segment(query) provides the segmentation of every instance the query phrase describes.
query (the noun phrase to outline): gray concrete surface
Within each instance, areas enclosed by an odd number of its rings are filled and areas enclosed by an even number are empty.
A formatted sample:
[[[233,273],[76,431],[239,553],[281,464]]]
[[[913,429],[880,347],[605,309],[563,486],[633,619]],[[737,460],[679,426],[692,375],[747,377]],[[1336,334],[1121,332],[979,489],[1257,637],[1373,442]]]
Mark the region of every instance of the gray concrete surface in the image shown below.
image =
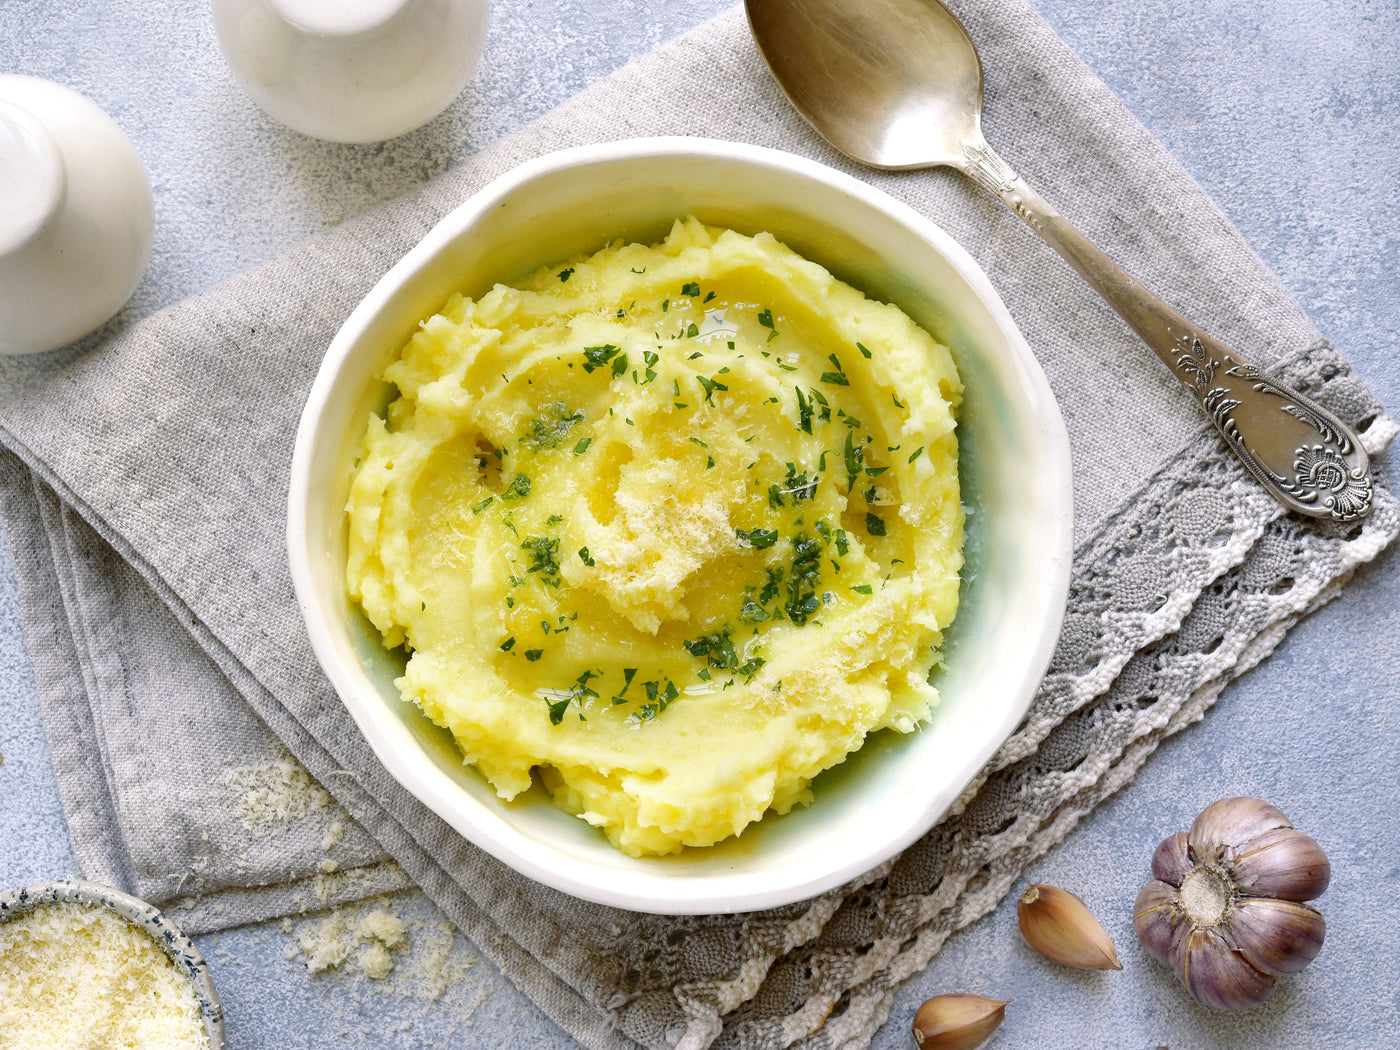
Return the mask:
[[[1359,574],[1340,600],[1296,628],[1272,659],[1229,690],[1205,721],[1164,746],[1132,786],[1095,814],[1028,876],[1077,890],[1105,919],[1126,965],[1122,973],[1085,974],[1053,968],[1021,944],[1011,903],[949,943],[930,968],[903,988],[876,1048],[908,1048],[911,1012],[929,994],[961,989],[1015,1000],[992,1048],[1400,1048],[1400,714],[1400,564],[1393,552]],[[396,194],[529,120],[632,57],[726,7],[729,0],[555,0],[497,0],[482,69],[459,101],[433,124],[384,148],[316,143],[273,125],[244,97],[221,62],[206,3],[147,0],[0,0],[0,70],[51,77],[89,94],[134,138],[156,185],[157,229],[153,266],[124,316],[136,318],[218,281],[322,227]],[[1393,0],[1032,0],[1043,15],[1193,174],[1392,409],[1400,408],[1400,281],[1394,270],[1400,254],[1400,10]],[[1334,862],[1334,882],[1319,904],[1328,918],[1328,941],[1316,964],[1256,1011],[1223,1016],[1195,1007],[1135,943],[1128,913],[1155,843],[1216,797],[1233,792],[1269,797],[1324,843]],[[356,972],[310,976],[291,933],[276,924],[201,938],[226,1005],[232,1050],[310,1047],[565,1047],[569,1041],[457,937],[446,956],[451,987],[432,1000],[434,908],[412,893],[391,905],[414,926],[416,949],[386,982],[372,983]],[[74,872],[18,621],[13,565],[0,548],[0,888]],[[1069,213],[1092,202],[1061,202]]]

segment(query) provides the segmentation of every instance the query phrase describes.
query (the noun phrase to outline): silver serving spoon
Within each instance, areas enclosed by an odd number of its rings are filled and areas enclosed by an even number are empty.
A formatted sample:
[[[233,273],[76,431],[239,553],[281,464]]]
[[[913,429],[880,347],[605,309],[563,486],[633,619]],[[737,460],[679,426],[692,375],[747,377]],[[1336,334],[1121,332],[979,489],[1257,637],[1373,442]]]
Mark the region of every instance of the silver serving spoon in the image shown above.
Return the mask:
[[[854,160],[879,168],[901,170],[945,165],[956,169],[997,195],[1081,274],[1195,394],[1228,444],[1255,479],[1289,509],[1305,515],[1351,521],[1366,516],[1372,504],[1372,480],[1367,456],[1353,431],[1322,406],[1288,388],[1219,343],[1136,282],[1073,227],[988,146],[979,127],[984,80],[979,56],[963,25],[937,0],[744,0],[753,34],[778,84],[802,116],[831,144]]]

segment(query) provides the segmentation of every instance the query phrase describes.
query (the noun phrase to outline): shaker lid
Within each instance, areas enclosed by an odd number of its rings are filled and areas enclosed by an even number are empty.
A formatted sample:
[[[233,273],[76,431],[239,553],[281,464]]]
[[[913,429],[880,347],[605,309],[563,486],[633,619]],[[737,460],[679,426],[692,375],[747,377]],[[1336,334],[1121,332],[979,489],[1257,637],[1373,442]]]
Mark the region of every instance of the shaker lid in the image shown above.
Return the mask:
[[[329,38],[344,38],[368,33],[385,25],[413,0],[337,0],[329,3],[324,0],[269,0],[273,9],[292,25],[306,33]]]

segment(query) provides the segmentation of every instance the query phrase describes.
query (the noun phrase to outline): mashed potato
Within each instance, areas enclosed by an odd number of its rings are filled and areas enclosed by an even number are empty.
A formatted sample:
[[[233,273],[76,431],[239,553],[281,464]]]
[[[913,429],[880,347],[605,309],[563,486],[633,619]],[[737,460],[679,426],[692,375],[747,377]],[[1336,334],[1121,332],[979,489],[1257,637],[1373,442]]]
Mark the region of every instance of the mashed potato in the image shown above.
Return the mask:
[[[645,856],[716,843],[766,814],[809,801],[809,782],[882,728],[913,731],[938,700],[928,678],[957,602],[962,536],[954,426],[961,388],[950,354],[895,307],[873,302],[771,238],[715,229],[680,221],[661,245],[620,244],[472,300],[456,296],[415,334],[385,376],[400,392],[383,419],[371,416],[349,498],[349,590],[389,645],[410,651],[400,693],[453,734],[465,756],[506,800],[529,788],[535,770],[558,806],[597,826],[625,853]]]

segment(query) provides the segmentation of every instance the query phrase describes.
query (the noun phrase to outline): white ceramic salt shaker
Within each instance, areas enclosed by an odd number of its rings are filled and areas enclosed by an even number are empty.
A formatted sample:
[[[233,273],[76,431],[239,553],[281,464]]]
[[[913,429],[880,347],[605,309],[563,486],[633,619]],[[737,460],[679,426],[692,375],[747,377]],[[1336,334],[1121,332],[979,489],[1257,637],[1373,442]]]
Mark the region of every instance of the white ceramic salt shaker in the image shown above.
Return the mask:
[[[99,327],[126,302],[143,275],[151,255],[154,221],[152,192],[145,168],[132,143],[110,117],[84,96],[61,85],[35,77],[0,74],[0,354],[38,353],[62,347]]]
[[[351,143],[374,142],[405,134],[437,116],[457,97],[477,65],[485,39],[489,12],[488,0],[212,0],[218,42],[238,82],[264,111],[285,125],[313,137]]]

